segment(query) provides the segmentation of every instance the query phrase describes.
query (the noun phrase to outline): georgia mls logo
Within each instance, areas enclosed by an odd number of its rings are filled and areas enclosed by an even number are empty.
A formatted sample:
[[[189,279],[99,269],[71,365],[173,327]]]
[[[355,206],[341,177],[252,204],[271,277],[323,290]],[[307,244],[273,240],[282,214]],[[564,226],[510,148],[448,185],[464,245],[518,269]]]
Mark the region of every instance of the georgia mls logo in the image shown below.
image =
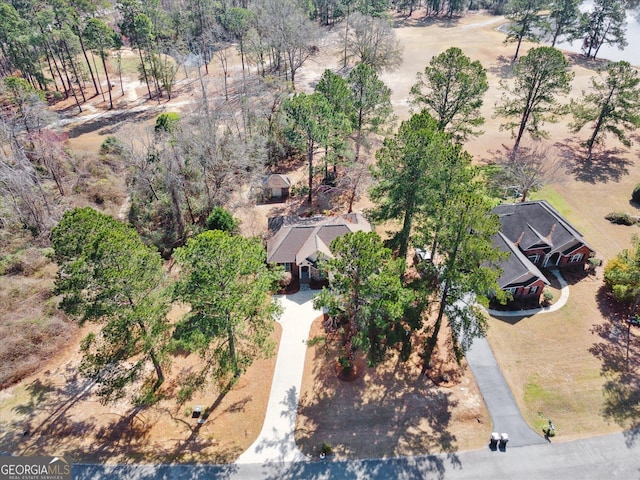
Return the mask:
[[[0,456],[0,480],[71,480],[71,465],[62,457],[22,457]]]

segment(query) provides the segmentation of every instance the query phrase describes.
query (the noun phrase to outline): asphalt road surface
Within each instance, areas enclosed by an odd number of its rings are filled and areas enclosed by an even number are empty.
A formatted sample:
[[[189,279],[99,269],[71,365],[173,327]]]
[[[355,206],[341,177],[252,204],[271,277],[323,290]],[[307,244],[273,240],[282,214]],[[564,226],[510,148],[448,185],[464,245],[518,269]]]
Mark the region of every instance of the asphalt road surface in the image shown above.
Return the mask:
[[[304,462],[216,465],[120,465],[116,466],[100,465],[74,465],[72,471],[74,479],[88,480],[99,479],[125,479],[129,480],[174,479],[178,480],[199,479],[269,480],[306,479],[322,480],[327,479],[459,479],[490,480],[507,479],[521,480],[536,479],[599,479],[640,479],[640,430],[569,442],[557,442],[519,447],[506,447],[505,451],[485,449],[438,455],[387,459],[357,460],[346,461],[316,460]]]

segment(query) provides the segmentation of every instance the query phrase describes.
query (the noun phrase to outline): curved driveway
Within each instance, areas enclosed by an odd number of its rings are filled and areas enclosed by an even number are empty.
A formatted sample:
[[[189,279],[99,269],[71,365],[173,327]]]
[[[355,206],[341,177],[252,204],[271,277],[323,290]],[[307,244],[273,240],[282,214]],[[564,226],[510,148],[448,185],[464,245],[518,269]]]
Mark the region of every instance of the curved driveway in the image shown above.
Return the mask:
[[[511,317],[520,316],[531,316],[536,314],[553,312],[558,310],[565,305],[569,297],[569,289],[567,284],[560,272],[553,270],[549,271],[558,279],[561,289],[561,294],[559,300],[547,307],[536,308],[532,309],[508,311],[496,310],[488,309],[487,312],[493,316]]]

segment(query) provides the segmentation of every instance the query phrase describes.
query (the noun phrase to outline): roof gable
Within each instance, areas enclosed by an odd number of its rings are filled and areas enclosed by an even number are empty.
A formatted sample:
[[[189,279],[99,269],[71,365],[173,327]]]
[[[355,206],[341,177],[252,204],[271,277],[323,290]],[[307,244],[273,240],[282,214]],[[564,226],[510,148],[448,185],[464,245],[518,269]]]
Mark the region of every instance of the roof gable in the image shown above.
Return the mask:
[[[509,253],[509,257],[500,263],[502,273],[498,281],[499,288],[505,288],[511,285],[524,283],[529,278],[534,280],[540,278],[547,286],[550,282],[535,265],[521,252],[519,248],[500,232],[494,237],[494,243],[501,251]]]
[[[558,250],[561,251],[567,248],[567,245],[579,242],[585,245],[592,250],[585,242],[581,234],[547,202],[542,200],[510,204],[503,204],[494,208],[493,213],[497,214],[502,224],[501,231],[510,241],[525,251],[534,248],[549,247],[551,252]]]
[[[273,217],[268,219],[270,237],[267,243],[267,263],[300,263],[306,259],[315,262],[320,254],[331,257],[329,246],[334,239],[347,233],[358,231],[371,231],[371,224],[359,213],[354,213],[334,217],[318,216],[308,218],[291,216],[285,217]]]
[[[288,176],[281,174],[272,174],[267,177],[264,180],[265,185],[269,188],[287,188],[291,187],[291,182]]]

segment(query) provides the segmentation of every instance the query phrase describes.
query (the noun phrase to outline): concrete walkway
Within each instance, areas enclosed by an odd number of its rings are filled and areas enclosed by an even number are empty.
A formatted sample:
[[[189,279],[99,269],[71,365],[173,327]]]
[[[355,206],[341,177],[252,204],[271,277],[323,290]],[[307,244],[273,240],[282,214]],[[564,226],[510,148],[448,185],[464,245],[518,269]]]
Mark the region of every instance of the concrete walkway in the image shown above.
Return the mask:
[[[258,438],[237,460],[236,464],[260,464],[274,462],[296,462],[308,460],[296,447],[294,435],[296,418],[308,339],[311,323],[323,312],[313,309],[312,299],[317,292],[309,290],[299,292],[295,294],[276,297],[283,307],[283,314],[279,322],[282,326],[282,334],[264,423]]]
[[[487,309],[488,313],[493,316],[510,317],[522,316],[522,317],[535,315],[536,314],[553,312],[558,310],[565,305],[569,297],[569,288],[561,273],[555,270],[550,270],[551,274],[554,275],[559,282],[561,287],[561,295],[557,302],[547,307],[522,310],[506,311]]]

